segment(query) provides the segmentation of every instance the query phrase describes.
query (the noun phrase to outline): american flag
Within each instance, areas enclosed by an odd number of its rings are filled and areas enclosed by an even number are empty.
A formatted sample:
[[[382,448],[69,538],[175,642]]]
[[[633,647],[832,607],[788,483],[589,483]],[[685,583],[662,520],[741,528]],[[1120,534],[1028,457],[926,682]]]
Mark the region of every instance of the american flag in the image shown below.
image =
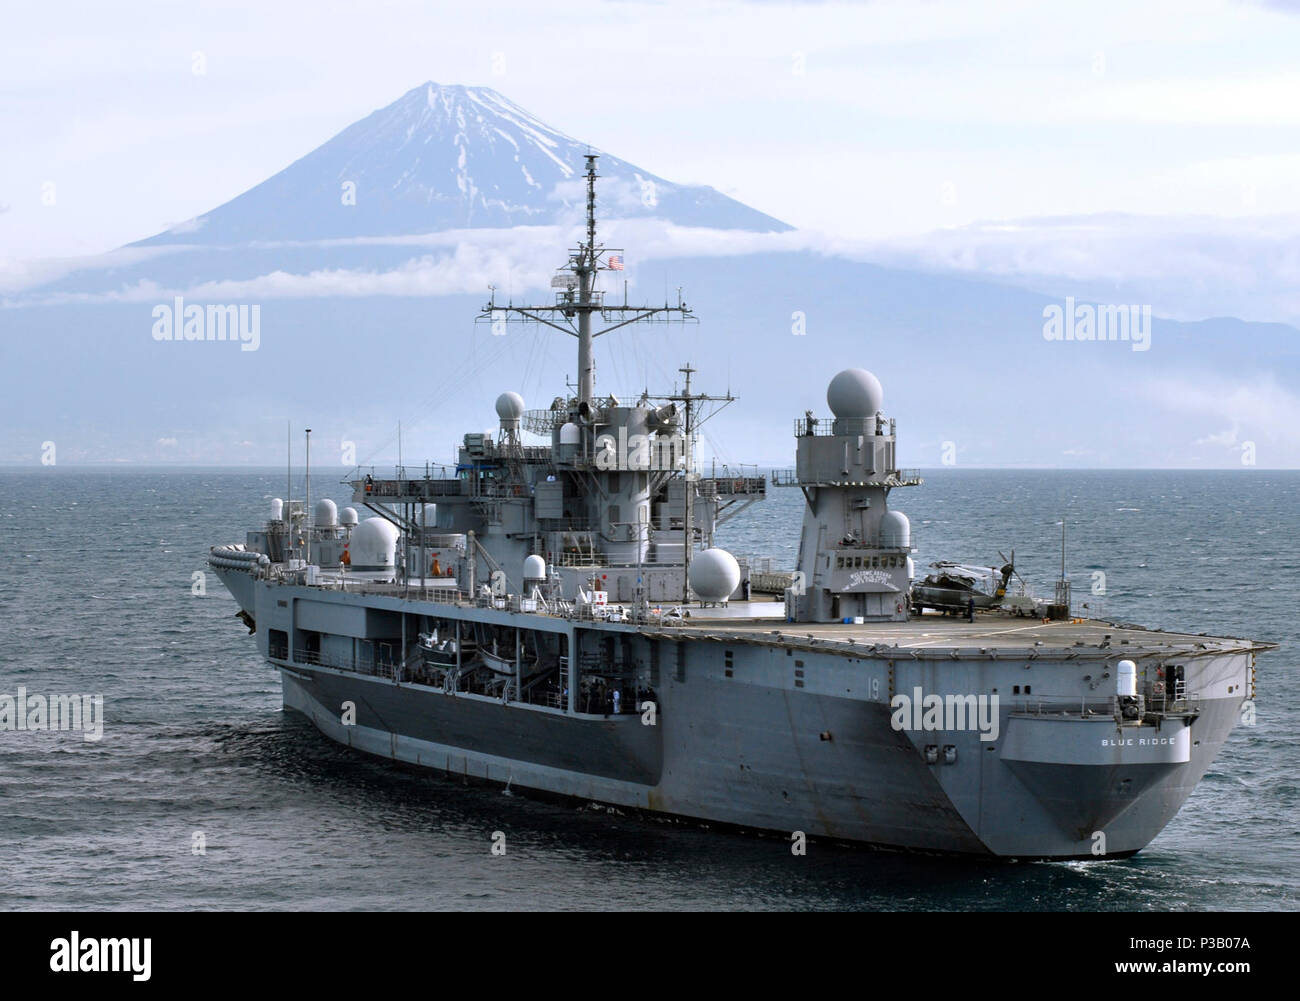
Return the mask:
[[[607,270],[620,271],[624,270],[624,260],[622,255],[610,255],[607,259]]]

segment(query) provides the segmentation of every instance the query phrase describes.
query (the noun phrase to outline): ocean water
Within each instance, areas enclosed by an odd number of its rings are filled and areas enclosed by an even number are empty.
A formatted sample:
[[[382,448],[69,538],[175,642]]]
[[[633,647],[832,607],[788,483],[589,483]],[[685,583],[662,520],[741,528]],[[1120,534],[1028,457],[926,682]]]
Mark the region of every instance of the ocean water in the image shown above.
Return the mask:
[[[1106,593],[1097,610],[1116,620],[1275,641],[1282,647],[1260,657],[1257,724],[1238,727],[1185,808],[1146,850],[1125,861],[1012,864],[897,854],[814,843],[807,857],[793,857],[787,842],[526,797],[361,756],[336,745],[281,708],[278,675],[258,659],[229,595],[210,572],[205,596],[191,593],[211,543],[236,542],[264,519],[270,496],[283,496],[284,475],[273,471],[54,469],[0,471],[5,569],[0,576],[0,694],[102,694],[105,718],[103,740],[86,743],[78,733],[0,732],[0,909],[498,909],[1295,910],[1300,899],[1300,749],[1297,501],[1300,473],[1256,470],[1208,472],[927,471],[925,486],[894,492],[891,505],[910,514],[920,570],[939,557],[993,565],[1012,549],[1029,587],[1048,594],[1060,566],[1060,519],[1067,519],[1067,566],[1077,594],[1090,591],[1094,570],[1105,573]],[[717,544],[791,566],[803,500],[797,490],[778,490],[722,528]],[[345,500],[345,491],[320,474],[315,493]],[[506,855],[492,855],[493,832],[505,834]]]

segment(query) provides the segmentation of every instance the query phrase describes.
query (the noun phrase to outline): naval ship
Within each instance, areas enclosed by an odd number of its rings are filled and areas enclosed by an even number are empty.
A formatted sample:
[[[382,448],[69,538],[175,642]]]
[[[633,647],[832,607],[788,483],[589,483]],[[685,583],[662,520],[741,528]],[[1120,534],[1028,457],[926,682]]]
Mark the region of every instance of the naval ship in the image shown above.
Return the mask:
[[[918,851],[1022,859],[1124,858],[1148,845],[1184,804],[1255,693],[1255,657],[1271,643],[1160,631],[1070,616],[1068,593],[1028,622],[996,607],[950,616],[913,607],[914,553],[910,524],[890,493],[922,485],[917,471],[898,468],[895,420],[884,415],[882,386],[865,368],[826,373],[828,416],[793,419],[795,466],[787,471],[700,470],[696,449],[700,425],[734,398],[694,392],[689,364],[671,391],[626,402],[595,391],[594,338],[636,322],[695,322],[685,302],[635,306],[606,299],[601,273],[622,268],[621,253],[596,242],[596,155],[586,157],[586,233],[551,283],[553,300],[534,306],[489,300],[479,321],[541,323],[577,338],[577,380],[542,410],[507,390],[496,401],[499,432],[465,434],[454,466],[355,470],[348,507],[310,497],[310,442],[305,499],[272,500],[267,522],[239,544],[212,547],[208,561],[235,599],[264,659],[281,675],[284,707],[301,713],[329,738],[370,754],[518,789],[744,829]],[[749,564],[713,544],[716,530],[771,489],[799,489],[805,501],[796,567],[781,574]]]

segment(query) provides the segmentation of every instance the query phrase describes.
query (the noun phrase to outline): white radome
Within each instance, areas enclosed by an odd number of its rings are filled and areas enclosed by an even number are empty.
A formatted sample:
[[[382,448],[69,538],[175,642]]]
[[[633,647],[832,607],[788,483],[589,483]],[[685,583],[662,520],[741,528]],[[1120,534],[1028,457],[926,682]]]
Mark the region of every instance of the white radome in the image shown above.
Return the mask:
[[[881,546],[887,548],[910,548],[910,523],[906,515],[899,511],[886,511],[881,519],[879,528],[880,542]]]
[[[271,520],[278,521],[283,519],[284,503],[282,499],[277,497],[271,500]]]
[[[883,404],[883,389],[878,379],[869,371],[857,367],[842,371],[832,378],[827,390],[827,403],[836,418],[842,420],[868,420],[881,411]]]
[[[717,602],[727,600],[740,584],[741,574],[740,567],[734,556],[725,550],[718,548],[709,548],[692,559],[689,572],[689,584],[701,601]]]
[[[509,390],[498,397],[495,405],[498,416],[502,421],[515,421],[521,417],[525,409],[525,402],[520,394]]]
[[[321,499],[315,506],[315,526],[320,527],[335,527],[337,520],[337,507],[334,501],[327,499]]]
[[[560,429],[560,445],[579,445],[581,442],[581,432],[579,426],[572,422],[566,422]]]
[[[546,576],[546,567],[545,560],[539,555],[534,554],[528,556],[525,560],[523,566],[523,578],[526,580],[545,580]]]
[[[341,526],[348,527],[357,526],[359,519],[358,513],[354,507],[344,507],[339,515],[339,522]]]
[[[354,570],[379,570],[392,568],[395,563],[396,546],[399,534],[396,526],[382,518],[374,517],[361,522],[352,533],[349,550],[351,565]]]

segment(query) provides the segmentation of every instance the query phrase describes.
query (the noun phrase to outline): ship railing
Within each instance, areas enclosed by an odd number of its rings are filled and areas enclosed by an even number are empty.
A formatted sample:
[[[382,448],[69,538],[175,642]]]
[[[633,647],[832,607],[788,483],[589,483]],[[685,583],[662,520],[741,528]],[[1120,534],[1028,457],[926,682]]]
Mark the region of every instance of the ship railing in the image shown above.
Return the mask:
[[[464,482],[457,478],[401,479],[375,479],[368,484],[364,479],[347,481],[353,489],[355,497],[364,499],[445,497],[462,495],[464,489]]]
[[[590,517],[538,517],[537,519],[542,525],[542,532],[571,532],[590,533],[596,530],[597,526]]]
[[[394,680],[401,680],[400,664],[396,661],[363,657],[357,658],[327,655],[317,651],[294,650],[291,662],[307,666],[320,666]]]
[[[1137,723],[1150,713],[1161,715],[1186,715],[1200,712],[1200,696],[1195,694],[1177,700],[1161,698],[1157,700],[1140,695],[1130,698],[1112,694],[1104,697],[1072,696],[1029,696],[1012,694],[1010,701],[1012,715],[1043,717],[1049,716],[1086,718],[1109,717],[1119,722]]]
[[[730,476],[724,475],[701,479],[699,483],[701,496],[744,496],[748,495],[765,496],[767,481],[765,476],[738,475]]]
[[[794,420],[794,435],[798,437],[819,436],[831,436],[835,418],[825,418],[805,417]]]
[[[1065,716],[1076,717],[1115,716],[1116,697],[1060,696],[1030,696],[1013,694],[1008,701],[1011,714],[1029,716]]]
[[[1188,693],[1183,691],[1173,696],[1167,695],[1164,691],[1160,690],[1145,698],[1146,707],[1149,711],[1164,714],[1189,714],[1199,712],[1202,698],[1199,692]]]
[[[550,554],[549,562],[554,566],[573,567],[605,567],[609,565],[606,554],[598,552],[561,552]]]
[[[882,486],[894,487],[919,485],[924,482],[919,468],[903,468],[899,469],[878,471],[872,474],[869,482],[876,483]],[[775,487],[797,487],[803,485],[796,468],[786,468],[782,469],[772,469],[770,477],[771,485]]]

